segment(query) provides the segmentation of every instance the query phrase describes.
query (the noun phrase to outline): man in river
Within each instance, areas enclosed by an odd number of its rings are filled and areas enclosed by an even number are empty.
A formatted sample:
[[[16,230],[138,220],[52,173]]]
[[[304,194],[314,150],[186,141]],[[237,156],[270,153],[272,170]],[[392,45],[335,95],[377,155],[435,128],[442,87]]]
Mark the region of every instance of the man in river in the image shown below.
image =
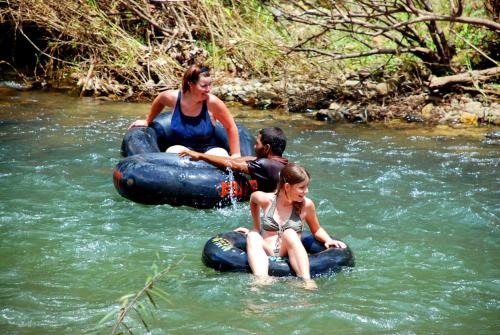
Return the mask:
[[[256,141],[255,147],[256,157],[250,156],[236,158],[232,158],[210,155],[190,150],[184,150],[178,153],[181,157],[190,156],[193,161],[202,160],[207,162],[224,170],[228,168],[240,172],[250,175],[257,183],[257,189],[264,192],[272,192],[276,189],[279,179],[279,174],[288,162],[287,158],[281,157],[286,146],[286,137],[282,129],[275,127],[270,127],[259,130]]]

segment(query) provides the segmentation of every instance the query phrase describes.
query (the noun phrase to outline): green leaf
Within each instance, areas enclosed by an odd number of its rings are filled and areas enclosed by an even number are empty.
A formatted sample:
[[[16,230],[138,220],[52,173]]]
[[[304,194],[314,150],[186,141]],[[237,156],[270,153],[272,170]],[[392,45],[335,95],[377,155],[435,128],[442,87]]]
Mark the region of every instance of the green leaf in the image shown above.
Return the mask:
[[[133,335],[133,333],[130,327],[128,327],[126,323],[123,322],[122,325],[125,327],[129,334]]]
[[[149,290],[149,294],[150,293],[158,297],[166,302],[170,304],[172,304],[172,303],[168,297],[168,293],[165,292],[156,287],[155,289]]]
[[[134,307],[135,308],[133,308],[135,312],[136,312],[139,317],[140,320],[148,332],[150,331],[149,327],[148,326],[138,309]]]
[[[154,307],[155,309],[159,309],[158,308],[149,291],[151,290],[147,290],[145,291],[146,295],[151,303]]]
[[[105,322],[108,321],[112,317],[116,315],[116,311],[114,310],[110,312],[103,317],[98,323],[100,325],[101,325]]]

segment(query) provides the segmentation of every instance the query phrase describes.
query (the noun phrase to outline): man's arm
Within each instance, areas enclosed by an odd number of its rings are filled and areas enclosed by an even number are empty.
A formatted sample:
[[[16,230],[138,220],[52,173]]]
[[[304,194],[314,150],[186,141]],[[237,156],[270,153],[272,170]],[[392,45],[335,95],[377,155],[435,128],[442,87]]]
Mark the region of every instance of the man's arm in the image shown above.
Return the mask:
[[[202,160],[211,164],[219,168],[224,170],[227,168],[240,172],[247,174],[249,173],[247,161],[256,159],[256,157],[247,156],[245,157],[234,158],[218,156],[205,154],[190,150],[184,150],[178,153],[182,157],[186,156],[190,156],[192,160],[199,161],[197,160]]]

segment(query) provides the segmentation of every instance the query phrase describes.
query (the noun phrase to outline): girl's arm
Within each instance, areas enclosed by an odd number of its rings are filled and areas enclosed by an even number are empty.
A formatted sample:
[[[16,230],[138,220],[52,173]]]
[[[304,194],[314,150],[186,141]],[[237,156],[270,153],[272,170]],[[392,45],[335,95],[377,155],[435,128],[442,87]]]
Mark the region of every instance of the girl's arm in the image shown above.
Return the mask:
[[[252,193],[250,199],[250,210],[252,218],[253,224],[253,230],[257,232],[260,232],[260,224],[261,226],[260,217],[260,212],[262,199],[261,199],[264,193],[260,191],[255,191],[257,192]]]
[[[245,234],[247,234],[252,231],[260,233],[260,209],[265,208],[271,203],[267,195],[268,194],[261,191],[254,191],[250,197],[250,214],[252,215],[253,227],[251,230],[247,228],[243,227],[236,228],[234,231]]]
[[[316,213],[315,205],[310,199],[306,198],[306,202],[304,210],[306,211],[305,219],[314,237],[321,242],[323,242],[326,248],[334,247],[341,248],[346,248],[345,243],[337,240],[333,240],[329,235],[320,225]]]
[[[238,131],[236,124],[233,117],[224,103],[224,102],[214,95],[210,95],[208,102],[210,111],[214,115],[215,119],[221,122],[227,132],[230,149],[230,154],[232,158],[240,157],[240,145]]]
[[[270,203],[266,193],[260,191],[256,191],[251,194],[250,199],[250,208],[253,224],[253,230],[243,227],[239,227],[233,231],[244,233],[242,234],[247,234],[252,231],[260,233],[260,228],[261,224],[260,219],[260,209],[265,207]]]
[[[254,226],[253,230],[260,233],[261,223],[260,210],[265,209],[269,207],[272,201],[271,199],[273,195],[272,193],[267,193],[260,191],[256,191],[251,194],[250,201],[250,208]]]
[[[161,93],[155,98],[151,106],[150,112],[146,120],[148,125],[151,124],[155,117],[162,111],[165,106],[172,108],[174,107],[177,99],[177,91],[173,90],[169,90]]]

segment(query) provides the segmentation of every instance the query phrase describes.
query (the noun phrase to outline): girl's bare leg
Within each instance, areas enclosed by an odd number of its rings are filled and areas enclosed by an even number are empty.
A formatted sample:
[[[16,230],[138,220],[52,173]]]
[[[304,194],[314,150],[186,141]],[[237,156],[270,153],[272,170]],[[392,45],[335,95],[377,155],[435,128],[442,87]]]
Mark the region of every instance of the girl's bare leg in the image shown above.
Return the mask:
[[[181,145],[175,145],[168,147],[166,150],[167,153],[179,153],[181,151],[186,150],[190,150],[186,147]]]
[[[302,243],[299,235],[292,229],[288,229],[283,232],[282,239],[282,249],[280,254],[287,254],[289,258],[291,266],[298,276],[304,280],[306,290],[307,289],[317,289],[315,282],[311,279],[310,272],[310,267],[308,255]]]
[[[268,277],[269,262],[268,257],[264,249],[264,241],[262,237],[259,233],[253,231],[248,233],[247,238],[247,247],[248,261],[254,275],[261,277]]]

